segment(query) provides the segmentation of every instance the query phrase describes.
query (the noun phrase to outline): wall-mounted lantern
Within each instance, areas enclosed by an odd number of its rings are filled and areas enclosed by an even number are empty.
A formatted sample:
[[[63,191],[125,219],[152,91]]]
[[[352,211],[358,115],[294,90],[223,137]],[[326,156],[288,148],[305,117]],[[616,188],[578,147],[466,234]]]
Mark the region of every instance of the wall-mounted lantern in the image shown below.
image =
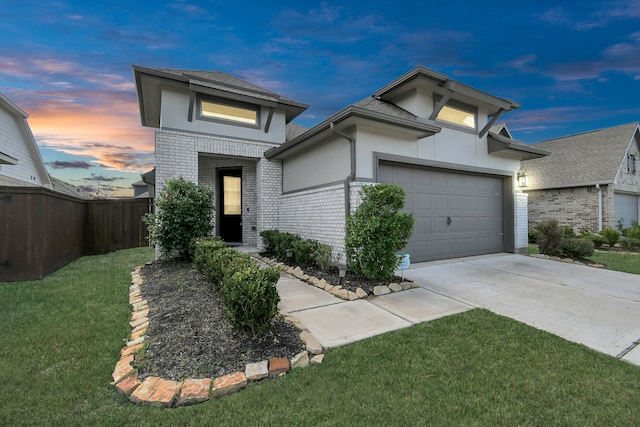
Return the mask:
[[[528,187],[529,181],[529,177],[526,173],[526,168],[522,168],[518,171],[517,175],[518,183],[519,187]]]

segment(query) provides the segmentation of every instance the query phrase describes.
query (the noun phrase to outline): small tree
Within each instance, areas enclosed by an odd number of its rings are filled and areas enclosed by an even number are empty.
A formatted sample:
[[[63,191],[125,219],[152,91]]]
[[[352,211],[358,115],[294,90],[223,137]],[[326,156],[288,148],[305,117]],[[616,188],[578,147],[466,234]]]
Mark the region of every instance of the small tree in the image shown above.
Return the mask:
[[[161,252],[165,255],[172,255],[175,251],[178,257],[189,260],[193,258],[195,247],[195,239],[209,236],[212,230],[212,218],[214,210],[213,203],[213,192],[210,188],[201,187],[181,177],[176,179],[168,180],[156,201],[156,213],[147,215],[144,220],[148,226],[151,241],[160,245]]]
[[[379,184],[362,187],[360,191],[362,198],[362,204],[347,218],[345,247],[350,268],[354,271],[370,278],[391,278],[400,261],[396,254],[405,247],[412,233],[414,221],[413,215],[398,212],[404,205],[405,194],[401,187],[391,184]]]

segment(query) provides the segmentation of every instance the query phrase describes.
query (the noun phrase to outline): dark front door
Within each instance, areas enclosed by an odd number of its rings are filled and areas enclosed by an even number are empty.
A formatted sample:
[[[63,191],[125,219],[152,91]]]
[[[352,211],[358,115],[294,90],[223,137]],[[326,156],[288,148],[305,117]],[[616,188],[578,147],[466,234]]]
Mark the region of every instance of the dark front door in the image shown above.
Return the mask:
[[[225,242],[232,243],[242,243],[242,200],[241,196],[242,192],[242,173],[241,169],[230,169],[219,171],[220,205],[219,218],[220,236]]]

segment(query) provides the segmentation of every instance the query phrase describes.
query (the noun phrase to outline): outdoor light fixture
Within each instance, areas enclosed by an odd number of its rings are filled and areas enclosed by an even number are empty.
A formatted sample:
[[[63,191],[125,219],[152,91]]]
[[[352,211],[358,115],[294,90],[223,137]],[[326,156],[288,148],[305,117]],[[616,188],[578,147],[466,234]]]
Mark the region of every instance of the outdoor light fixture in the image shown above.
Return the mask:
[[[526,174],[526,170],[525,168],[521,168],[518,172],[517,174],[518,184],[520,187],[528,187],[529,179],[528,175]]]
[[[340,281],[339,285],[342,286],[343,280],[345,278],[347,270],[346,271],[346,267],[340,266],[339,269],[339,273]]]
[[[293,250],[291,249],[286,249],[285,252],[286,252],[286,256],[287,258],[291,258],[293,255]]]

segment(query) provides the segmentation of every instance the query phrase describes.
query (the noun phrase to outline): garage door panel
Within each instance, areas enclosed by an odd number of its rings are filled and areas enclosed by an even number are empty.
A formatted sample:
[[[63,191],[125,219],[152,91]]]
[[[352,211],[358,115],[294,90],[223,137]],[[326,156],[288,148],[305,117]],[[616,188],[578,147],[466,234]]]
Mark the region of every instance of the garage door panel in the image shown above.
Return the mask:
[[[413,234],[406,249],[412,256],[414,262],[490,253],[501,252],[503,248],[502,178],[483,175],[472,175],[433,169],[422,169],[382,163],[379,168],[378,177],[380,181],[398,184],[406,191],[405,212],[413,212],[415,222]]]
[[[623,227],[628,228],[632,227],[631,221],[638,221],[638,196],[628,194],[614,193],[614,210],[616,223],[619,219],[623,219]]]

